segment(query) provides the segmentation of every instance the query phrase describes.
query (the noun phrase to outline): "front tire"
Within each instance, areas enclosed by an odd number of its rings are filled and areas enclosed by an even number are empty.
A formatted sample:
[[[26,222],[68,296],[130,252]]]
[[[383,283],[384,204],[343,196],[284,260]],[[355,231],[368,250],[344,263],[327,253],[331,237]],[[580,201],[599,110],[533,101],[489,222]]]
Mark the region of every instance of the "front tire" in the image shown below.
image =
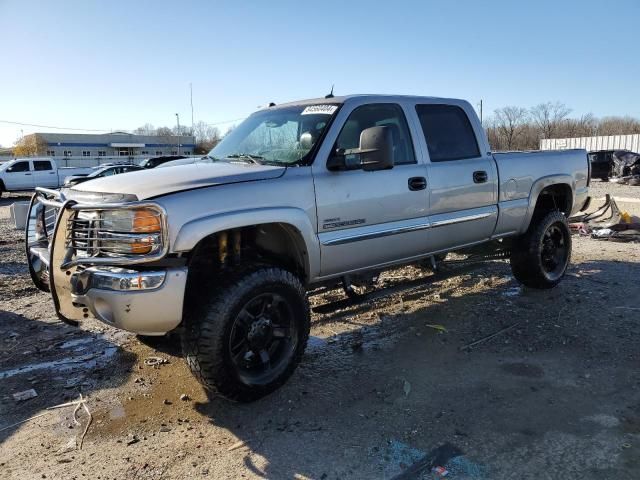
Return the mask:
[[[257,267],[236,276],[227,286],[215,286],[215,291],[203,292],[207,300],[202,302],[192,298],[185,311],[185,329],[182,339],[184,356],[191,370],[208,391],[235,401],[247,402],[256,400],[272,392],[284,384],[294,371],[301,359],[307,344],[310,326],[310,315],[304,287],[298,278],[290,272],[276,267]]]
[[[572,242],[566,216],[556,210],[534,218],[526,233],[515,242],[511,255],[511,266],[514,277],[520,282],[526,286],[539,289],[547,289],[552,288],[560,282],[565,273],[570,261]]]

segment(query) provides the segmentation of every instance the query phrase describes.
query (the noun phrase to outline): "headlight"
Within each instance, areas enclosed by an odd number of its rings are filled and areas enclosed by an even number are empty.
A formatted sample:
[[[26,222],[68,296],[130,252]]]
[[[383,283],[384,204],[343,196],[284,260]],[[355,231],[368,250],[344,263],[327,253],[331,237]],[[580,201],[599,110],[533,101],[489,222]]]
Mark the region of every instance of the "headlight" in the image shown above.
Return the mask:
[[[91,210],[80,210],[72,225],[71,234],[73,245],[80,256],[95,256],[150,255],[157,254],[163,250],[162,213],[159,209],[148,207],[127,209]]]
[[[118,210],[107,210],[100,212],[101,227],[107,230],[115,232],[150,233],[159,233],[161,230],[161,215],[158,211],[147,208],[140,209]]]

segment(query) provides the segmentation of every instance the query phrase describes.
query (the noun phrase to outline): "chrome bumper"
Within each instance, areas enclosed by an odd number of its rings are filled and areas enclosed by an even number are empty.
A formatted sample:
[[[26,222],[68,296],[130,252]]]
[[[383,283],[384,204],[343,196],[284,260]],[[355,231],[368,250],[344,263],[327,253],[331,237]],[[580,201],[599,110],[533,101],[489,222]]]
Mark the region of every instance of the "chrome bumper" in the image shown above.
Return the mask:
[[[74,273],[70,278],[72,302],[76,306],[87,310],[98,320],[121,329],[145,335],[161,335],[176,328],[182,320],[183,301],[187,276],[187,268],[172,268],[164,270],[146,271],[136,271],[110,267],[93,267]]]

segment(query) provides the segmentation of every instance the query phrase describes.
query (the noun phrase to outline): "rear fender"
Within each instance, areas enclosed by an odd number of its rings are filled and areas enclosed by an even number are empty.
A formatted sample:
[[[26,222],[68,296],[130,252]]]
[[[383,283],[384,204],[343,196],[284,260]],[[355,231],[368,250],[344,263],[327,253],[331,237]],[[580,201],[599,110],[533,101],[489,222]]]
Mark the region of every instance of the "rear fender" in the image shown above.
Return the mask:
[[[554,185],[564,185],[570,188],[571,194],[568,202],[568,209],[564,206],[559,206],[560,210],[568,216],[570,215],[573,206],[575,195],[575,182],[573,176],[566,174],[557,174],[543,177],[534,182],[530,191],[528,208],[519,233],[523,233],[528,229],[536,207],[540,194],[544,189]]]

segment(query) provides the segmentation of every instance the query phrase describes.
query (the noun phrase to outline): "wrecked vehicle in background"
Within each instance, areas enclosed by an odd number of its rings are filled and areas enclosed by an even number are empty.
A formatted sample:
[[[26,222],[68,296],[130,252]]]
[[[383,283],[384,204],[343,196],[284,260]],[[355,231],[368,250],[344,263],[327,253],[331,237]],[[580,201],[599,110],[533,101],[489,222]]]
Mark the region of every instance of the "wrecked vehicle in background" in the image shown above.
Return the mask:
[[[303,355],[309,335],[310,312],[305,291],[319,285],[342,285],[350,289],[370,286],[381,271],[403,264],[436,259],[447,252],[479,247],[490,256],[509,257],[515,279],[532,288],[552,288],[562,280],[570,260],[572,242],[566,218],[588,207],[589,168],[586,150],[573,150],[492,154],[485,132],[472,106],[467,101],[428,97],[365,95],[330,97],[270,106],[251,115],[223,139],[208,155],[210,162],[147,170],[89,181],[61,191],[39,189],[32,199],[26,233],[26,253],[34,285],[51,293],[58,316],[68,322],[79,322],[91,315],[112,326],[147,335],[179,332],[187,365],[208,390],[234,400],[250,402],[275,390],[290,377]]]
[[[603,181],[608,181],[610,175],[613,167],[613,160],[612,158],[613,154],[617,150],[598,150],[596,151],[589,151],[588,156],[591,167],[590,175],[592,179],[597,178]]]
[[[617,151],[612,154],[612,159],[613,163],[610,180],[613,182],[624,183],[635,186],[640,185],[640,154],[628,151]]]

